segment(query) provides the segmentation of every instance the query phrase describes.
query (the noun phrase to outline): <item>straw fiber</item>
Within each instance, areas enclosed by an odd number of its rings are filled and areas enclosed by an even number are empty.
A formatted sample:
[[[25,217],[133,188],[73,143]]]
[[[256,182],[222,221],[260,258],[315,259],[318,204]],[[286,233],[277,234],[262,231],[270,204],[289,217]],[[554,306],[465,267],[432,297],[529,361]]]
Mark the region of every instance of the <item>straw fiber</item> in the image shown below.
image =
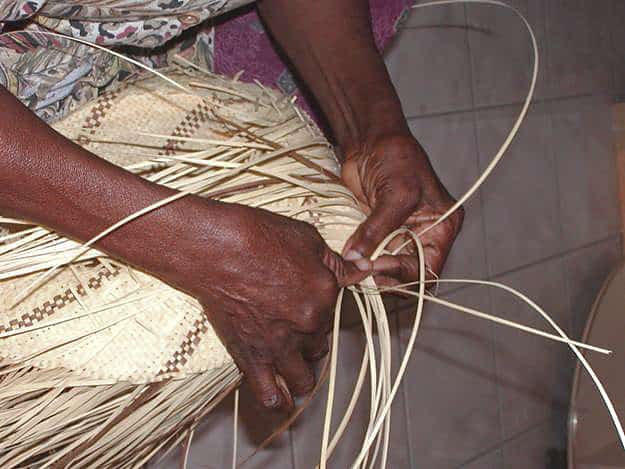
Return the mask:
[[[40,227],[17,225],[24,231],[0,239],[0,354],[2,361],[0,388],[0,467],[18,467],[51,465],[79,467],[135,467],[161,447],[168,448],[181,440],[214,405],[239,383],[239,371],[216,335],[197,301],[144,273]],[[53,126],[56,130],[95,154],[151,180],[179,190],[264,208],[313,223],[333,249],[339,249],[363,217],[351,195],[338,181],[338,165],[330,146],[309,118],[303,116],[289,99],[258,85],[244,84],[202,72],[179,68],[166,74],[190,91],[186,92],[155,77],[134,80],[86,105]],[[60,266],[41,280],[43,271]]]

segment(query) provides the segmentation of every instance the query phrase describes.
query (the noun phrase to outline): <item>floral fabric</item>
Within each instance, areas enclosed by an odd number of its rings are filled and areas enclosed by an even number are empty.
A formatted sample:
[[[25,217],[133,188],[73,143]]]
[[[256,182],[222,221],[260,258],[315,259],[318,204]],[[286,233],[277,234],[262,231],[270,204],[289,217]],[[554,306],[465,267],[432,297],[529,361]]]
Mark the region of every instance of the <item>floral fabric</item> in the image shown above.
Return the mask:
[[[0,0],[0,69],[0,83],[45,120],[49,122],[60,118],[77,106],[95,98],[102,90],[115,85],[136,71],[135,67],[112,55],[67,39],[37,34],[42,31],[51,31],[116,49],[153,67],[168,65],[173,54],[178,54],[208,70],[232,75],[244,69],[243,80],[257,80],[266,85],[279,87],[286,94],[298,94],[303,107],[308,107],[296,81],[274,48],[253,6],[238,8],[254,2],[251,0]],[[369,0],[378,47],[384,47],[396,31],[398,23],[409,5],[410,0]]]

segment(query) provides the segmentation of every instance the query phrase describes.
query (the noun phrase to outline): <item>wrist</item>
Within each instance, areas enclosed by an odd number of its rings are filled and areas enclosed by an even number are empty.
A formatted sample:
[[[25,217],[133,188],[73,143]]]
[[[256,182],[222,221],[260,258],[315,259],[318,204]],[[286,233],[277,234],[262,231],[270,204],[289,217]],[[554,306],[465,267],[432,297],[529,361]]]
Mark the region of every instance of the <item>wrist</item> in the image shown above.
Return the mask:
[[[389,156],[400,154],[405,155],[413,155],[417,158],[427,160],[427,157],[405,122],[402,116],[402,121],[379,120],[370,126],[360,139],[351,141],[340,147],[341,159],[344,161],[374,152],[378,153],[385,158]]]
[[[151,211],[121,227],[98,243],[99,248],[177,287],[188,291],[195,289],[192,279],[205,276],[206,272],[197,271],[197,266],[215,263],[219,257],[216,252],[218,249],[219,215],[215,213],[214,206],[220,203],[191,195],[187,195],[182,198]],[[160,192],[161,186],[148,189],[153,197],[149,197],[143,207],[133,208],[132,213],[176,194],[163,186],[164,192]],[[206,279],[198,278],[200,282]]]
[[[402,112],[400,103],[391,97],[372,100],[367,100],[363,97],[360,103],[350,106],[355,111],[344,119],[351,121],[349,125],[340,125],[335,133],[338,148],[343,160],[348,154],[358,151],[364,147],[374,146],[378,141],[394,137],[412,138],[407,122]]]
[[[245,206],[206,199],[193,195],[189,195],[182,199],[155,211],[153,219],[146,218],[144,227],[140,227],[139,245],[142,249],[141,267],[166,282],[196,297],[203,296],[215,286],[219,286],[233,273],[232,266],[233,259],[245,258],[249,244],[246,234],[254,223],[252,211],[257,210]],[[146,239],[150,247],[146,249]]]

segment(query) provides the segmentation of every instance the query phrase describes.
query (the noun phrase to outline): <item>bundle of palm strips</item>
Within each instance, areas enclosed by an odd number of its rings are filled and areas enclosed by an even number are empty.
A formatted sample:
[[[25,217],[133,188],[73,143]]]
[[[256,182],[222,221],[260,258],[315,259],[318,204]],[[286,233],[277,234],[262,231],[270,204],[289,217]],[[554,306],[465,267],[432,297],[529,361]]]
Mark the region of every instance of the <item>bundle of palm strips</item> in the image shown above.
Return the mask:
[[[197,300],[140,271],[46,229],[7,219],[14,229],[0,238],[0,403],[0,467],[136,467],[183,441],[207,413],[239,384],[240,373],[210,325]],[[351,193],[339,183],[337,162],[329,144],[308,116],[303,116],[290,100],[275,91],[197,71],[173,69],[166,74],[187,90],[169,85],[156,76],[128,82],[74,112],[53,126],[57,131],[93,153],[154,182],[187,193],[259,207],[313,224],[331,247],[338,251],[364,217]]]

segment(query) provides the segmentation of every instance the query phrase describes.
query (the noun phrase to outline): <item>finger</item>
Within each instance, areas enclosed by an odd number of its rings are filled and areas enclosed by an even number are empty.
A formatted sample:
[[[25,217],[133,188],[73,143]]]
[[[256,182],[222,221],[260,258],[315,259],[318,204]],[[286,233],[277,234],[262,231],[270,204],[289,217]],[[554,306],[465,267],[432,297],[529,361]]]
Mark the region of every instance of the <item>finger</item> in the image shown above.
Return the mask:
[[[304,337],[302,344],[302,354],[305,359],[312,362],[317,361],[324,357],[329,351],[329,345],[328,338],[326,333],[319,333],[317,334],[311,334]]]
[[[373,262],[373,269],[374,275],[380,275],[393,278],[404,283],[414,282],[420,279],[420,268],[418,256],[406,255],[385,255],[380,257]]]
[[[447,257],[448,251],[443,253],[439,247],[435,245],[429,245],[424,247],[424,252],[426,268],[426,278],[429,280],[434,279],[439,277],[441,273],[445,263]]]
[[[278,373],[284,378],[289,389],[295,396],[301,396],[306,394],[313,389],[315,382],[315,377],[311,365],[303,357],[301,353],[295,352],[284,354],[277,358],[276,363]]]
[[[424,259],[426,270],[426,278],[429,280],[440,277],[452,245],[453,240],[448,241],[444,241],[437,239],[430,241],[424,241],[423,244]],[[416,254],[410,253],[414,258],[418,259]]]
[[[391,295],[396,297],[405,298],[410,298],[412,295],[402,290],[412,290],[415,288],[403,286],[403,282],[400,281],[394,278],[382,275],[375,275],[374,278],[376,285],[383,295]],[[398,288],[403,291],[394,290],[394,288]]]
[[[345,287],[358,284],[370,275],[372,271],[372,263],[367,259],[361,259],[366,261],[370,267],[365,270],[360,268],[354,263],[347,261],[343,261],[345,265],[343,277],[337,278],[338,285],[341,287]]]
[[[389,234],[401,226],[415,209],[417,204],[417,199],[413,200],[409,197],[404,196],[404,191],[391,192],[377,200],[375,208],[371,214],[357,229],[347,242],[343,252],[343,257],[349,261],[355,261],[364,257],[370,257],[376,248],[384,239]]]
[[[401,282],[395,278],[384,275],[374,275],[374,278],[376,286],[381,289],[388,289],[394,287],[400,286]]]
[[[434,276],[439,276],[462,225],[463,215],[464,211],[458,210],[448,219],[436,226],[432,229],[425,232],[420,238],[424,248],[426,265],[433,272]],[[425,220],[420,220],[415,224],[414,231],[419,232],[428,226],[432,222]]]
[[[370,260],[365,258],[360,259],[354,262],[347,261],[327,247],[323,260],[325,265],[335,276],[338,286],[341,287],[357,284],[366,278],[371,273],[372,264]]]
[[[269,410],[284,410],[289,411],[292,406],[292,399],[286,387],[282,388],[276,379],[276,375],[272,366],[264,364],[244,364],[239,366],[245,375],[251,390],[257,402],[265,408]]]

